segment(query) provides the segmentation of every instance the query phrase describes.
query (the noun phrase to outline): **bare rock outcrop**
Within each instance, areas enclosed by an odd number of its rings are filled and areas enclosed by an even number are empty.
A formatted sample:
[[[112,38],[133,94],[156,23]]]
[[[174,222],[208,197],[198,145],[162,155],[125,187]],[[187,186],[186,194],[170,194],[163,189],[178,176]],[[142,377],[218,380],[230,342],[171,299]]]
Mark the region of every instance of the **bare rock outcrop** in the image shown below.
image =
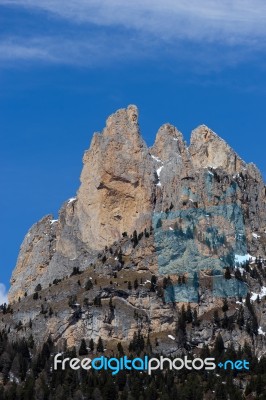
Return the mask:
[[[232,149],[228,144],[210,129],[206,125],[201,125],[192,132],[190,145],[189,150],[195,168],[204,168],[208,167],[217,168],[221,168],[229,174],[239,173],[245,166],[244,162]]]
[[[56,279],[61,279],[70,275],[74,268],[84,270],[95,261],[98,252],[120,240],[125,231],[130,236],[135,230],[139,233],[150,229],[155,215],[162,215],[166,223],[167,229],[173,229],[171,225],[171,212],[182,213],[190,218],[193,214],[205,227],[212,223],[223,227],[226,234],[233,236],[232,225],[239,226],[241,217],[247,240],[247,252],[265,253],[266,204],[265,187],[262,176],[254,164],[246,164],[225,141],[203,124],[192,132],[190,147],[186,144],[181,133],[173,125],[165,124],[159,129],[153,146],[148,148],[141,136],[138,123],[138,109],[132,105],[125,109],[119,110],[108,118],[103,133],[95,133],[89,150],[85,152],[81,177],[81,184],[76,197],[64,203],[59,213],[58,221],[53,220],[53,216],[47,216],[31,228],[22,244],[16,267],[12,276],[9,300],[12,304],[26,292],[31,295],[39,283],[45,288]],[[153,259],[152,266],[144,251],[140,256],[142,268],[150,268],[155,274],[158,267]],[[215,206],[223,210],[223,215],[211,220],[207,220]],[[191,262],[188,256],[186,263]]]
[[[31,227],[24,240],[21,246],[19,255],[16,267],[12,275],[11,282],[11,287],[8,295],[9,297],[9,302],[17,301],[19,297],[24,297],[25,293],[33,292],[36,286],[42,281],[42,277],[46,275],[49,264],[55,252],[56,240],[56,234],[55,234],[57,222],[52,219],[52,215],[48,215]]]
[[[148,149],[140,134],[138,123],[138,110],[134,105],[118,111],[107,119],[106,127],[101,134],[97,133],[93,137],[90,150],[86,152],[83,160],[84,165],[81,177],[81,184],[77,198],[77,215],[79,222],[81,240],[86,243],[92,248],[98,250],[120,238],[123,232],[130,234],[135,230],[142,231],[151,224],[151,216],[154,198],[154,176],[151,159],[148,155]]]

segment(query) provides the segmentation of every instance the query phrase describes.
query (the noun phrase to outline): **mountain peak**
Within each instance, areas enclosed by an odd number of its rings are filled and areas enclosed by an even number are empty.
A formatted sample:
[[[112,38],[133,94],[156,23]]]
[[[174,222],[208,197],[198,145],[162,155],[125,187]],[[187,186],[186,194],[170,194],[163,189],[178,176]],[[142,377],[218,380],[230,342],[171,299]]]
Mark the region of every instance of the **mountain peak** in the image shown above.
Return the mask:
[[[158,131],[154,145],[149,149],[141,136],[138,123],[138,110],[136,106],[131,105],[117,111],[107,119],[106,126],[101,133],[94,134],[89,150],[85,152],[83,160],[84,165],[81,175],[81,184],[75,199],[64,204],[60,211],[58,224],[50,225],[51,215],[45,223],[40,222],[30,235],[30,243],[26,240],[22,245],[16,268],[13,274],[12,285],[9,295],[10,302],[18,299],[21,294],[20,286],[29,293],[33,293],[37,280],[45,287],[55,279],[59,279],[70,274],[74,267],[85,268],[96,252],[110,246],[124,236],[131,236],[135,231],[140,234],[150,229],[154,213],[163,213],[167,210],[205,209],[207,207],[219,205],[223,199],[242,205],[244,211],[247,235],[251,237],[252,233],[264,230],[266,225],[265,200],[265,190],[263,181],[259,171],[253,164],[246,164],[226,142],[204,124],[192,131],[190,147],[186,145],[182,133],[169,123],[162,125]],[[210,171],[206,180],[207,167],[217,168],[215,174]],[[253,247],[258,245],[252,242]]]
[[[177,130],[177,128],[170,124],[166,123],[160,127],[157,133],[156,137],[155,142],[151,149],[152,154],[153,154],[163,161],[167,161],[174,156],[179,155],[185,150],[186,146],[183,136],[181,132]]]
[[[139,115],[138,108],[134,105],[130,105],[126,108],[123,108],[118,110],[107,118],[106,123],[106,127],[103,132],[103,135],[107,135],[121,134],[125,135],[137,133],[139,135],[138,117]]]
[[[193,163],[196,168],[205,168],[210,166],[214,168],[221,168],[227,172],[227,173],[232,174],[240,172],[240,171],[247,166],[244,162],[237,154],[225,141],[209,128],[205,125],[201,125],[192,131],[190,144],[189,149],[192,159]]]

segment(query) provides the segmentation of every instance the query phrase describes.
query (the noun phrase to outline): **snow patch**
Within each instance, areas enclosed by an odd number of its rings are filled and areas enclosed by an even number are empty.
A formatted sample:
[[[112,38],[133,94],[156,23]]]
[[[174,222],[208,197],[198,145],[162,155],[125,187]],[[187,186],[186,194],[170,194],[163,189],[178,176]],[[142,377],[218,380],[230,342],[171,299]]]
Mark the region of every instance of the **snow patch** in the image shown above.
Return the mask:
[[[260,236],[258,234],[254,233],[252,233],[252,236],[256,239],[260,238]]]
[[[258,329],[258,334],[260,334],[264,336],[265,336],[266,333],[263,331],[261,325]]]
[[[162,160],[161,160],[157,157],[153,155],[150,156],[155,160],[155,161],[163,163]]]
[[[11,382],[16,382],[14,383],[19,384],[19,379],[11,372],[10,371],[9,378]]]
[[[58,219],[54,219],[49,221],[51,222],[49,223],[54,224],[52,223],[58,222]]]
[[[72,197],[74,198],[70,198],[68,201],[68,205],[69,204],[76,200],[76,197]]]
[[[175,337],[171,335],[168,335],[168,338],[172,339],[170,340],[175,340]]]
[[[160,174],[163,167],[163,165],[161,166],[156,170],[158,176],[158,180],[160,177]],[[160,179],[159,182],[158,181],[157,186],[161,186],[161,184]]]
[[[163,165],[156,170],[158,177],[160,177],[160,174],[163,167]]]
[[[235,254],[235,264],[242,264],[248,261],[255,260],[255,257],[253,257],[248,253],[244,255],[241,255]]]
[[[259,293],[251,292],[252,294],[251,299],[250,297],[251,301],[256,301],[258,296],[259,296],[260,300],[261,299],[266,296],[266,287],[264,286],[261,288],[261,292]]]

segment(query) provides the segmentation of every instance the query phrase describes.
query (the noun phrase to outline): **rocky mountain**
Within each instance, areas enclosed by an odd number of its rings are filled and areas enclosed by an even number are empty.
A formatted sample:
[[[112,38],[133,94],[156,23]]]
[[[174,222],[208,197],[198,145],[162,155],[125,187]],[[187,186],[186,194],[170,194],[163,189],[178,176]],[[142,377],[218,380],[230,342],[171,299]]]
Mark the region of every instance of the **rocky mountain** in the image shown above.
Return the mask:
[[[153,146],[149,149],[140,134],[137,108],[132,105],[125,109],[119,110],[108,118],[103,132],[94,134],[89,151],[85,151],[80,187],[75,198],[67,200],[60,209],[58,221],[50,214],[31,227],[22,244],[16,267],[13,272],[9,294],[9,311],[3,317],[1,324],[9,328],[11,337],[33,335],[37,343],[42,344],[50,335],[59,348],[78,345],[82,338],[96,340],[100,335],[109,350],[118,342],[129,343],[137,330],[150,339],[157,352],[174,353],[186,348],[200,348],[204,345],[213,343],[218,333],[222,333],[225,345],[251,343],[259,357],[265,350],[264,330],[266,326],[264,297],[266,293],[264,263],[266,248],[266,192],[262,176],[255,165],[245,163],[225,141],[203,124],[192,132],[190,146],[186,144],[181,133],[173,125],[165,124],[159,129]],[[178,327],[182,305],[187,309],[189,303],[194,317],[188,318],[185,332]]]

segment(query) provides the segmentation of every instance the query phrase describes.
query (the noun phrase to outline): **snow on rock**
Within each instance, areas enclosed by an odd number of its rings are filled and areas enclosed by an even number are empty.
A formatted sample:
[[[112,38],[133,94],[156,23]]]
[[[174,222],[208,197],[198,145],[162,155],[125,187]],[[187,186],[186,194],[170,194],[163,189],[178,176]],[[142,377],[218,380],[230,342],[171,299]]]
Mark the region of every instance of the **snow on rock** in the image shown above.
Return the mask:
[[[235,262],[236,266],[238,264],[242,264],[246,262],[246,261],[255,260],[255,257],[253,257],[248,253],[244,255],[241,255],[235,254]]]
[[[161,161],[163,160],[161,160],[157,157],[153,155],[151,155],[152,158],[158,162],[164,163]]]
[[[256,239],[260,238],[260,236],[258,234],[254,233],[252,233],[252,236]]]
[[[158,180],[160,177],[160,174],[163,167],[163,165],[161,166],[156,170],[158,176]],[[161,184],[160,179],[159,182],[158,181],[157,186],[161,186]]]
[[[262,334],[261,335],[265,336],[265,332],[263,331],[261,325],[258,329],[258,334]]]
[[[161,166],[156,170],[158,177],[160,177],[160,174],[163,167],[163,165]]]
[[[169,227],[169,230],[173,231],[174,229],[171,227]]]
[[[250,297],[251,301],[255,301],[259,295],[260,300],[261,299],[266,296],[266,287],[264,286],[261,288],[261,292],[259,293],[251,292],[252,294],[251,299]]]
[[[171,335],[168,335],[168,338],[172,339],[170,340],[175,340],[175,337]]]
[[[52,219],[54,220],[50,220],[51,225],[52,224],[58,221],[58,219]]]
[[[74,198],[70,198],[68,201],[68,205],[69,204],[76,200],[76,197],[72,197]]]

